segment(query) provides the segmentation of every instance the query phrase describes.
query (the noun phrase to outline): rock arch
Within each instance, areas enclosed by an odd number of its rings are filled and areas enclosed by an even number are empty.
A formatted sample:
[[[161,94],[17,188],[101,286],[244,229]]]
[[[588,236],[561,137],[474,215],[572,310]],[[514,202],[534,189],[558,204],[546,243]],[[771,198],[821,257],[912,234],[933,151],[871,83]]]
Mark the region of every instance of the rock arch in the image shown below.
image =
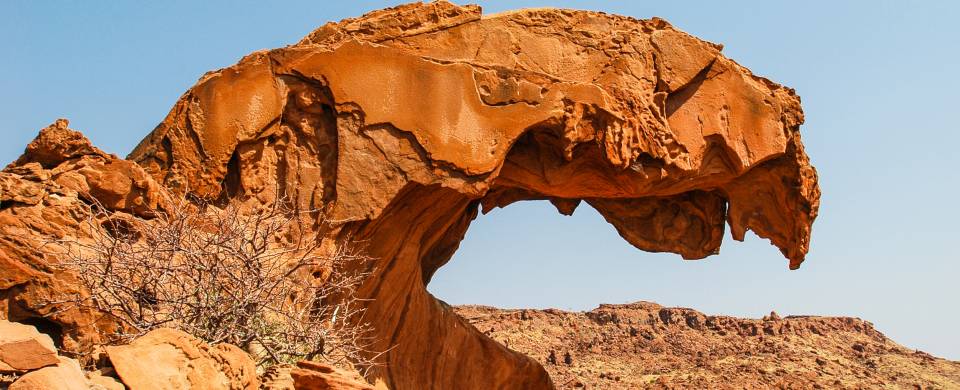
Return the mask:
[[[643,250],[675,252],[691,260],[717,252],[727,223],[738,240],[750,229],[779,247],[794,269],[803,261],[820,198],[816,174],[803,150],[798,129],[804,117],[794,91],[757,76],[720,54],[721,47],[689,36],[660,19],[640,20],[594,12],[542,9],[483,16],[479,7],[438,2],[400,6],[323,26],[293,46],[250,54],[234,66],[208,73],[176,103],[168,116],[128,157],[168,187],[230,202],[270,203],[283,196],[305,207],[322,209],[333,226],[327,234],[333,244],[350,237],[363,239],[379,267],[363,286],[363,294],[373,299],[367,312],[388,352],[383,369],[373,373],[393,388],[553,388],[541,365],[484,337],[424,289],[431,277],[452,255],[477,212],[528,199],[546,199],[567,215],[583,200],[598,210],[628,242]]]

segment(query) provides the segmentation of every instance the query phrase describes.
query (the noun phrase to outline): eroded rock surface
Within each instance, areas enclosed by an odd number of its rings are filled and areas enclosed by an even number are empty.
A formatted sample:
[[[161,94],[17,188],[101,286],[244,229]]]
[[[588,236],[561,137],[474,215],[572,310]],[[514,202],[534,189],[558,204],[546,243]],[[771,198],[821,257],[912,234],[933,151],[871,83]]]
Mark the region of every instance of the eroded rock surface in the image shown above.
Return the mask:
[[[162,328],[150,332],[128,344],[106,347],[104,359],[96,363],[99,369],[85,372],[77,360],[60,356],[51,338],[32,326],[0,320],[0,389],[21,390],[106,390],[143,389],[172,390],[191,389],[258,390],[261,383],[252,359],[238,347],[223,343],[212,346],[180,331]],[[329,389],[357,389],[365,383],[361,378],[355,380],[344,371],[328,369],[309,371],[314,382],[335,384]],[[290,385],[266,387],[275,390],[287,389],[318,388],[307,381],[303,386],[295,385],[288,370],[285,375]]]
[[[0,320],[0,389],[19,390],[104,390],[125,389],[123,385],[104,376],[86,377],[78,361],[58,354],[57,348],[50,336],[41,332],[33,326]],[[113,387],[107,387],[103,385],[116,385]]]
[[[164,202],[156,189],[162,185],[178,193],[253,206],[282,200],[324,214],[323,231],[331,249],[348,242],[365,242],[363,249],[377,261],[360,294],[371,299],[365,318],[375,325],[384,366],[371,370],[371,381],[380,379],[393,389],[446,388],[553,388],[541,364],[482,335],[424,289],[436,270],[449,260],[476,214],[523,200],[550,200],[562,214],[571,214],[583,200],[599,211],[630,243],[643,250],[673,252],[694,260],[717,252],[727,223],[738,240],[750,229],[779,247],[794,269],[804,260],[819,201],[817,179],[800,142],[801,107],[795,92],[756,75],[721,54],[721,47],[689,36],[660,19],[640,20],[595,12],[539,9],[483,16],[479,7],[438,2],[398,6],[321,27],[293,46],[250,54],[234,66],[208,73],[179,100],[167,116],[124,161],[102,152],[60,122],[43,131],[20,158],[0,173],[0,289],[3,315],[16,320],[41,318],[60,332],[65,346],[76,350],[97,342],[89,314],[56,311],[42,304],[52,295],[75,290],[69,276],[57,272],[55,255],[36,250],[42,237],[81,233],[77,204],[96,201],[110,211],[145,219]]]
[[[482,17],[479,8],[438,3],[406,5],[323,26],[294,46],[251,54],[232,67],[209,73],[179,101],[170,114],[130,156],[163,184],[202,196],[268,204],[283,195],[302,207],[323,209],[332,226],[329,236],[338,241],[350,236],[369,243],[367,250],[381,261],[363,291],[374,300],[369,310],[387,349],[386,368],[376,374],[396,388],[415,388],[427,382],[439,388],[492,387],[545,388],[551,385],[541,366],[484,338],[427,293],[425,287],[436,269],[449,259],[481,204],[485,210],[528,199],[550,199],[568,214],[583,200],[599,210],[629,242],[644,250],[677,252],[687,258],[702,258],[718,250],[726,221],[738,240],[750,229],[779,246],[795,269],[803,260],[819,198],[815,173],[803,151],[798,128],[804,117],[794,91],[756,76],[720,54],[720,47],[691,37],[659,19],[640,20],[592,12],[557,10],[526,10]],[[453,375],[465,352],[473,356],[470,370]]]
[[[86,236],[89,205],[96,204],[112,213],[117,218],[149,218],[162,202],[160,185],[137,164],[102,151],[95,147],[79,132],[69,129],[67,121],[61,119],[43,130],[27,147],[23,155],[0,172],[0,318],[33,325],[51,337],[57,346],[74,354],[88,356],[94,346],[104,341],[101,335],[113,332],[114,324],[89,310],[50,303],[71,301],[80,291],[75,278],[58,266],[62,248],[52,244],[58,240],[77,241]]]
[[[290,373],[294,383],[294,387],[298,390],[375,390],[375,387],[365,382],[363,378],[356,373],[349,373],[332,366],[322,363],[307,361],[302,361],[297,364],[298,368],[294,369]]]

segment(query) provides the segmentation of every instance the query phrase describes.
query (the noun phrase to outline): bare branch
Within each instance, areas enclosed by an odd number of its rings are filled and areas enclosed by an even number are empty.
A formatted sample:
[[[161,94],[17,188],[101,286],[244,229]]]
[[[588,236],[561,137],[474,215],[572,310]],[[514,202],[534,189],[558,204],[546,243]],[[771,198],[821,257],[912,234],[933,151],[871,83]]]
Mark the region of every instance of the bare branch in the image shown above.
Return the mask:
[[[373,368],[384,351],[375,351],[371,325],[364,320],[365,305],[356,295],[359,285],[370,272],[371,260],[348,245],[340,245],[330,253],[322,252],[316,210],[304,212],[291,210],[282,199],[267,207],[242,211],[232,204],[222,208],[196,200],[179,199],[148,221],[107,211],[95,203],[89,207],[85,229],[90,237],[50,241],[64,250],[62,266],[74,272],[86,293],[76,295],[75,304],[107,314],[121,325],[122,331],[112,336],[111,342],[122,343],[159,327],[170,327],[182,330],[211,343],[231,343],[247,350],[261,366],[307,359],[320,359],[336,365],[354,365],[362,370]]]

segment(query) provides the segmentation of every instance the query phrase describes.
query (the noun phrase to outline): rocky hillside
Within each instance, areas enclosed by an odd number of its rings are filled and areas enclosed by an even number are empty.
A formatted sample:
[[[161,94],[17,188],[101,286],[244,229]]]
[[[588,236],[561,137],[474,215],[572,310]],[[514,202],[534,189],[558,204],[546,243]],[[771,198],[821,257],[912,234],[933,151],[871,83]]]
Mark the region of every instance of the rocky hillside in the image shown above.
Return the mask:
[[[613,389],[653,388],[658,389],[689,388],[775,388],[798,389],[823,388],[879,388],[960,389],[960,364],[901,346],[876,330],[870,322],[850,317],[778,316],[775,312],[762,319],[747,319],[724,316],[710,316],[687,308],[667,308],[648,301],[622,305],[604,305],[587,312],[569,312],[557,310],[508,310],[479,306],[460,306],[455,310],[483,333],[512,349],[526,354],[544,365],[558,388]]]

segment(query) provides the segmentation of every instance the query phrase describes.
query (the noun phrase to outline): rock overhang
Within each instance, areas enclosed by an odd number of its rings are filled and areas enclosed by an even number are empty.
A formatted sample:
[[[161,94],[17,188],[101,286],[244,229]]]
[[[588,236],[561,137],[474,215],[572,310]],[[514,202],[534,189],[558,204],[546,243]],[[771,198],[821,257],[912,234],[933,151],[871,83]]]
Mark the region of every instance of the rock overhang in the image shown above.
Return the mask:
[[[327,196],[332,218],[342,222],[377,218],[392,196],[364,197],[365,185],[375,184],[393,196],[407,183],[437,184],[483,200],[484,206],[501,205],[523,198],[589,200],[629,241],[642,249],[680,252],[686,258],[700,258],[717,251],[716,231],[706,234],[715,243],[695,249],[645,244],[678,234],[674,225],[646,239],[616,214],[630,213],[630,206],[680,196],[675,204],[698,205],[684,214],[712,230],[724,228],[714,222],[725,218],[740,241],[748,229],[778,245],[796,269],[808,249],[809,231],[819,201],[815,175],[798,138],[803,115],[795,92],[753,74],[720,53],[721,47],[689,36],[660,19],[640,20],[593,12],[552,9],[524,10],[481,17],[480,7],[460,7],[444,2],[400,6],[322,27],[294,46],[251,54],[235,66],[210,74],[188,93],[162,125],[131,156],[161,178],[185,181],[194,191],[211,196],[222,189],[229,165],[240,144],[258,142],[277,133],[292,97],[285,79],[294,78],[323,90],[324,102],[338,117],[349,111],[355,118],[354,135],[374,142],[345,145],[341,117],[339,129],[326,129],[339,146],[359,148],[374,146],[381,154],[404,153],[408,164],[386,161],[392,156],[348,162],[389,173],[340,182],[327,191],[361,196]],[[535,131],[546,142],[530,155],[507,156],[522,139]],[[348,176],[357,169],[337,161],[336,177]],[[762,177],[771,165],[784,183]],[[177,150],[159,150],[163,142]],[[383,132],[379,140],[366,132]],[[509,201],[495,198],[509,192]]]
[[[131,155],[160,181],[190,189],[199,195],[266,204],[284,196],[305,207],[320,208],[334,225],[330,238],[361,237],[383,268],[372,276],[364,290],[374,300],[369,311],[392,349],[381,377],[400,388],[423,382],[460,387],[470,380],[435,371],[408,373],[397,367],[412,364],[437,365],[435,353],[452,344],[480,350],[486,371],[503,373],[497,383],[512,386],[547,386],[542,370],[465,328],[424,290],[434,272],[450,259],[477,213],[522,200],[547,199],[568,215],[583,201],[595,208],[629,243],[643,250],[673,252],[691,260],[717,253],[727,224],[734,238],[742,241],[748,229],[773,242],[797,269],[808,251],[810,230],[819,204],[818,180],[800,141],[803,112],[795,92],[756,75],[721,54],[722,47],[688,35],[661,19],[642,20],[588,11],[533,9],[483,16],[479,6],[460,7],[443,1],[403,5],[323,26],[292,46],[253,54],[236,65],[208,76],[178,102],[167,118]]]
[[[140,167],[101,153],[83,141],[87,156],[62,155],[55,163],[31,150],[5,171],[15,180],[54,174],[64,185],[84,184],[110,196],[109,207],[146,216],[162,202],[155,195],[157,185],[203,197],[255,206],[287,199],[302,208],[324,210],[331,246],[361,237],[380,264],[361,289],[371,300],[368,315],[378,329],[385,367],[371,372],[396,388],[417,388],[425,383],[442,388],[551,388],[542,366],[478,334],[424,290],[433,272],[449,260],[477,212],[528,199],[549,200],[567,215],[583,200],[599,211],[629,243],[643,250],[675,252],[686,258],[701,258],[717,252],[726,224],[738,241],[751,229],[780,248],[796,269],[809,249],[810,229],[820,203],[817,176],[803,149],[799,129],[804,117],[795,92],[758,76],[722,55],[721,47],[689,36],[660,19],[642,20],[588,11],[537,9],[482,16],[480,8],[442,2],[406,4],[323,26],[292,46],[250,54],[234,66],[208,73],[176,103],[166,118],[128,157]],[[479,363],[464,373],[449,369],[466,353]],[[44,193],[17,207],[41,209]],[[132,180],[105,180],[100,171]],[[62,123],[51,134],[69,134]]]

